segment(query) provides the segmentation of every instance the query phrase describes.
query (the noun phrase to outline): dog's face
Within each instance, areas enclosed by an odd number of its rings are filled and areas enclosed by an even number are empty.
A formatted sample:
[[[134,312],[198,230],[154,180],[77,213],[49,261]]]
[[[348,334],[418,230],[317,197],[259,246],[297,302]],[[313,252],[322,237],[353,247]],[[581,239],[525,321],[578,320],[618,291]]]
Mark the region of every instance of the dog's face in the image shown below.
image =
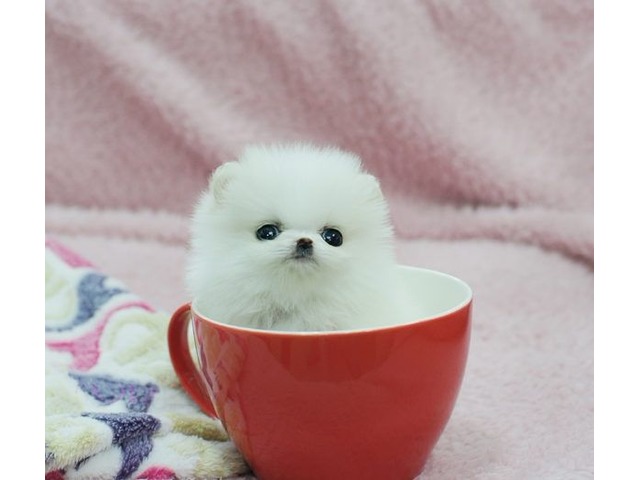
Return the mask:
[[[318,150],[301,147],[297,150],[255,149],[245,152],[239,162],[228,163],[216,170],[211,179],[209,192],[211,204],[210,213],[218,247],[223,244],[230,263],[254,270],[258,276],[265,274],[276,280],[284,276],[306,278],[316,275],[340,275],[352,270],[375,264],[377,258],[390,255],[391,228],[389,224],[387,208],[375,178],[361,171],[358,160],[346,153],[335,150]]]
[[[267,223],[259,227],[256,231],[256,238],[261,241],[272,243],[273,247],[266,245],[260,248],[269,250],[269,254],[274,259],[282,260],[284,264],[291,265],[291,268],[314,268],[324,262],[326,257],[331,255],[330,248],[325,247],[325,244],[335,248],[342,246],[343,242],[343,235],[338,228],[324,226],[315,231],[308,231],[292,229],[287,230],[285,223],[278,222],[276,223]],[[325,248],[328,252],[324,253]]]

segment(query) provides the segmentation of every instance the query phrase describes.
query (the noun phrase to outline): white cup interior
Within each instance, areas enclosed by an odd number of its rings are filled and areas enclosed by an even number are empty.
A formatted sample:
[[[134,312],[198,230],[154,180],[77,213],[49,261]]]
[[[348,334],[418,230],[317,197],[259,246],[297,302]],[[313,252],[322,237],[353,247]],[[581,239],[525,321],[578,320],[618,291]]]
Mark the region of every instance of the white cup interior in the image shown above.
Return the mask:
[[[406,319],[402,323],[438,317],[457,310],[469,303],[472,298],[472,290],[466,283],[459,279],[450,275],[432,270],[398,265],[398,273],[399,291],[402,296],[401,300],[403,304],[407,305],[407,309],[402,316]]]

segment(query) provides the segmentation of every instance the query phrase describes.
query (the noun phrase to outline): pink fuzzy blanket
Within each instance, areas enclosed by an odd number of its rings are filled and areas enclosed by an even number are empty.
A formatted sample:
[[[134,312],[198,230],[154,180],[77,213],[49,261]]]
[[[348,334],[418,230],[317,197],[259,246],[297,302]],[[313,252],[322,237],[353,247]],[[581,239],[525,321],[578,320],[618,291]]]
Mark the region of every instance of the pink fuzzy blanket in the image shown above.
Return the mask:
[[[189,213],[212,168],[234,156],[246,143],[300,140],[334,144],[359,154],[380,179],[391,205],[400,262],[450,272],[471,284],[475,294],[474,324],[467,372],[456,409],[421,477],[433,479],[591,478],[593,471],[593,2],[577,0],[522,1],[350,0],[196,2],[192,1],[51,0],[46,3],[46,234],[65,243],[162,311],[171,311],[186,299],[182,276]]]

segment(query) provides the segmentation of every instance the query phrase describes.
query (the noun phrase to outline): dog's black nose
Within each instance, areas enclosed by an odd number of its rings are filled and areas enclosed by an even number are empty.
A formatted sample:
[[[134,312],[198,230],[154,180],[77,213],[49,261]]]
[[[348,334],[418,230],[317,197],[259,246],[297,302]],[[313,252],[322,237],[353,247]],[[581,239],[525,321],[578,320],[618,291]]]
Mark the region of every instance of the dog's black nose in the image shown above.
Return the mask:
[[[313,241],[308,238],[301,238],[297,240],[296,247],[296,256],[306,257],[311,256],[313,252]]]

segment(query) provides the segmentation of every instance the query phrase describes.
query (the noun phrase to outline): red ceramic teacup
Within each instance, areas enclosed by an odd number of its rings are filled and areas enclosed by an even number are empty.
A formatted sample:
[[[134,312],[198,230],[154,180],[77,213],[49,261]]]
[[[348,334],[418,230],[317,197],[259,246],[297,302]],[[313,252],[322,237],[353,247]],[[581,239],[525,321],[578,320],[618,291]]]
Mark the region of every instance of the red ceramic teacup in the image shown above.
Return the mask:
[[[418,475],[450,417],[463,376],[469,344],[472,293],[468,285],[454,277],[434,271],[401,266],[398,271],[408,297],[421,311],[420,320],[405,324],[366,330],[308,333],[263,331],[221,324],[198,313],[197,306],[184,305],[175,312],[170,322],[168,337],[171,360],[184,388],[206,413],[220,418],[232,439],[260,480],[390,479],[409,480]],[[188,339],[190,324],[194,330],[198,367],[190,354]]]

